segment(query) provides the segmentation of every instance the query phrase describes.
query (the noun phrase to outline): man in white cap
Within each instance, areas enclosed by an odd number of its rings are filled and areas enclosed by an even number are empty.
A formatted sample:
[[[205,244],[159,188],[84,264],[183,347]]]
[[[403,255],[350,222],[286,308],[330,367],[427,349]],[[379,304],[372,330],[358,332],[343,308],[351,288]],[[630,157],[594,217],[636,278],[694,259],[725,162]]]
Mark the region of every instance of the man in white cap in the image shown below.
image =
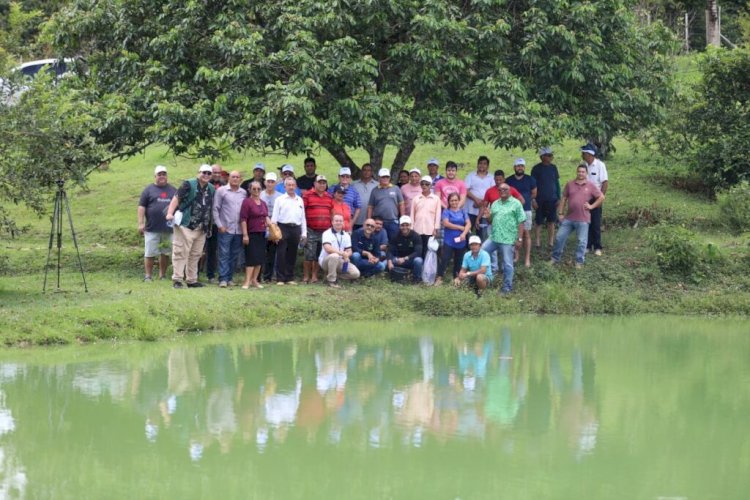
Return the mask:
[[[588,174],[586,178],[598,188],[602,195],[606,195],[608,188],[608,175],[606,167],[604,163],[596,157],[596,150],[595,146],[589,143],[581,147],[582,159],[586,162]],[[591,210],[591,221],[589,226],[589,230],[587,246],[588,250],[593,251],[596,256],[602,256],[601,230],[602,216],[602,207],[600,203],[599,205]]]
[[[412,270],[412,278],[415,283],[421,282],[423,262],[422,255],[422,242],[420,237],[416,232],[411,229],[411,217],[404,215],[399,218],[399,230],[394,237],[390,240],[387,253],[387,268],[390,272],[394,267],[397,267]]]
[[[409,170],[409,182],[401,186],[402,195],[404,199],[405,211],[408,215],[411,211],[411,201],[422,192],[420,184],[421,177],[421,171],[417,168],[413,168]]]
[[[531,176],[537,181],[537,194],[536,199],[532,201],[532,207],[536,210],[534,231],[536,248],[541,249],[541,227],[546,224],[548,235],[548,245],[551,249],[554,245],[555,225],[557,221],[557,211],[561,194],[558,169],[553,163],[553,150],[548,147],[544,147],[539,151],[541,162],[532,167]]]
[[[286,193],[285,184],[285,180],[289,178],[295,179],[295,194],[301,197],[302,193],[299,187],[297,187],[296,178],[294,172],[294,167],[289,164],[285,164],[279,167],[281,174],[281,179],[277,182],[276,186],[276,190],[283,195]]]
[[[347,167],[340,167],[338,177],[340,183],[332,185],[329,189],[329,194],[333,195],[336,188],[341,188],[344,195],[343,201],[348,205],[351,213],[351,220],[354,221],[358,220],[362,207],[361,199],[358,191],[352,187],[352,182],[351,169]]]
[[[486,251],[481,249],[481,240],[479,236],[474,235],[469,238],[469,247],[470,251],[464,254],[462,265],[458,277],[455,278],[454,283],[457,286],[465,282],[477,290],[477,294],[486,289],[491,284],[493,275],[492,276],[490,256]]]
[[[246,191],[240,188],[241,180],[241,173],[237,170],[230,172],[228,184],[216,190],[213,208],[213,219],[218,231],[219,265],[219,287],[225,288],[234,284],[232,279],[236,262],[243,249],[243,236],[240,224],[240,212],[243,202],[248,195]]]
[[[177,190],[168,181],[167,171],[166,167],[159,165],[154,169],[154,182],[146,187],[141,194],[137,211],[139,232],[144,235],[145,241],[144,263],[145,273],[144,282],[151,282],[155,257],[159,256],[159,279],[164,279],[168,265],[169,257],[172,247],[172,228],[168,226],[165,215],[168,206]]]
[[[371,164],[365,162],[360,169],[360,179],[352,183],[352,187],[356,190],[359,195],[361,203],[361,208],[358,217],[352,219],[353,223],[353,230],[356,230],[362,227],[367,216],[367,204],[373,190],[377,187],[378,183],[373,177],[373,168]]]
[[[210,165],[204,164],[199,167],[197,178],[185,180],[175,194],[167,210],[166,221],[174,221],[173,249],[172,253],[173,271],[173,288],[183,288],[183,278],[188,288],[205,286],[197,280],[198,268],[198,262],[202,254],[207,235],[210,233],[212,225],[212,211],[215,188],[210,182],[212,170]]]
[[[524,158],[517,158],[514,162],[514,170],[515,174],[506,179],[506,183],[520,192],[524,199],[523,206],[526,217],[524,224],[522,249],[524,252],[524,261],[525,267],[530,267],[531,241],[532,215],[532,203],[535,199],[537,195],[537,187],[535,178],[525,174],[526,163]],[[514,258],[517,262],[518,260],[521,248]]]
[[[439,174],[439,160],[435,158],[430,158],[427,162],[428,175],[431,176],[433,189],[435,185],[438,181],[443,179],[444,177]]]
[[[402,193],[400,189],[390,183],[391,176],[389,168],[381,168],[378,173],[379,183],[377,187],[372,191],[368,204],[367,218],[372,218],[375,216],[382,218],[384,228],[388,236],[389,241],[395,236],[399,228],[398,219],[400,215],[405,215],[405,207]]]
[[[344,220],[341,215],[337,214],[332,217],[331,227],[322,234],[322,246],[319,258],[319,265],[325,275],[326,282],[329,287],[335,288],[339,288],[338,279],[340,277],[347,280],[353,280],[359,278],[360,273],[357,267],[350,261],[352,254],[352,245],[351,236],[344,229]]]

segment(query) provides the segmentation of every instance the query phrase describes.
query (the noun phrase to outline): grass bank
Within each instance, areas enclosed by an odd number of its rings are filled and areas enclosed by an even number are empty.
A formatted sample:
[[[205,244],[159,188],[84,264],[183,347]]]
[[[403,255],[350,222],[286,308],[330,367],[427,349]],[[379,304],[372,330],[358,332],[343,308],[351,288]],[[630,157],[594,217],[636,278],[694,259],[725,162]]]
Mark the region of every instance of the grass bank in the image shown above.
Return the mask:
[[[747,315],[750,310],[750,258],[747,236],[733,236],[723,229],[716,204],[707,198],[682,192],[658,180],[654,159],[625,142],[617,142],[617,151],[608,161],[610,188],[604,210],[604,257],[590,257],[582,270],[573,269],[570,241],[562,267],[548,266],[549,250],[534,253],[531,269],[517,269],[514,294],[504,299],[492,292],[477,300],[472,293],[446,285],[440,288],[399,286],[377,278],[334,291],[320,286],[272,287],[257,291],[210,288],[174,291],[167,282],[142,283],[142,244],[136,229],[136,204],[142,188],[151,181],[154,164],[167,164],[172,184],[194,175],[197,162],[168,156],[163,149],[152,148],[143,156],[112,164],[108,170],[93,174],[87,190],[70,189],[69,196],[90,290],[84,294],[76,268],[67,226],[64,232],[62,292],[41,294],[49,233],[49,219],[37,219],[20,208],[14,214],[29,230],[19,238],[3,241],[0,256],[0,341],[8,346],[70,343],[117,339],[153,340],[210,331],[249,327],[275,327],[315,320],[378,320],[412,318],[416,315],[491,318],[507,314],[632,314]],[[658,264],[657,253],[647,241],[659,225],[687,228],[695,232],[701,258],[690,272],[664,271]],[[472,169],[479,154],[487,154],[492,159],[491,168],[512,171],[512,159],[523,154],[531,165],[537,157],[532,151],[496,151],[479,143],[459,152],[429,145],[418,148],[410,165],[421,166],[432,156],[463,164],[462,177]],[[558,146],[555,159],[564,180],[572,179],[578,159],[577,142]],[[247,157],[227,162],[224,168],[245,170],[259,160],[272,167],[287,161],[301,168],[301,158]],[[318,158],[320,172],[333,176],[338,170],[330,157],[321,153]]]

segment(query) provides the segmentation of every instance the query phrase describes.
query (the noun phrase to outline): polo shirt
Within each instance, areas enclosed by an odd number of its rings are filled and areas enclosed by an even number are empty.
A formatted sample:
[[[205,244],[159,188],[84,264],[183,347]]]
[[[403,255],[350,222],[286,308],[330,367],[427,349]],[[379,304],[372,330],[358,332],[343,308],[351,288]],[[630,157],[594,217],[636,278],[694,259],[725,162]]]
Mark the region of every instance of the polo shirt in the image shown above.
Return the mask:
[[[497,186],[493,186],[487,190],[484,197],[484,201],[489,205],[500,199],[500,195],[499,190]],[[516,199],[520,202],[522,199],[520,192],[515,188],[509,185],[510,189],[510,195]]]
[[[400,230],[399,230],[391,240],[388,247],[388,258],[396,257],[400,258],[407,257],[410,262],[413,262],[416,257],[421,257],[422,247],[422,241],[420,236],[415,231],[411,230],[407,235],[403,235]]]
[[[378,186],[378,182],[373,179],[366,183],[361,180],[356,181],[352,183],[352,186],[359,195],[362,209],[357,219],[352,222],[356,225],[363,225],[366,218],[366,207],[364,204],[369,202],[371,192]]]
[[[232,190],[229,185],[225,185],[216,190],[213,207],[213,223],[218,227],[227,227],[227,233],[236,235],[242,233],[240,226],[240,212],[243,202],[247,197],[247,192],[238,187],[236,191]]]
[[[427,196],[421,194],[413,199],[410,214],[412,221],[414,231],[421,235],[432,235],[435,230],[441,227],[441,218],[442,207],[439,199],[437,195],[431,193]]]
[[[602,194],[598,187],[592,182],[587,180],[579,185],[575,180],[568,182],[563,191],[563,197],[567,198],[567,214],[564,219],[576,222],[581,222],[590,223],[591,219],[590,211],[584,209],[583,205],[594,198],[598,198]]]
[[[525,174],[519,179],[514,175],[506,178],[506,184],[517,189],[524,198],[523,208],[527,211],[532,210],[532,190],[536,188],[537,186],[536,180],[530,176]]]
[[[492,224],[491,237],[492,241],[503,244],[513,244],[517,241],[518,235],[518,226],[526,220],[526,215],[522,205],[517,199],[510,197],[504,202],[499,200],[491,205],[491,214],[492,218],[491,223]]]
[[[480,250],[475,258],[470,250],[463,255],[462,267],[471,272],[480,270],[482,266],[485,266],[485,275],[491,280],[493,276],[491,269],[491,259],[489,254],[484,250]]]
[[[333,198],[325,191],[319,194],[316,190],[312,189],[305,192],[302,198],[304,203],[305,211],[305,216],[308,228],[318,231],[324,231],[331,227],[331,220],[333,205]]]
[[[319,264],[322,266],[325,259],[329,254],[326,250],[324,246],[327,243],[332,245],[333,249],[339,251],[343,251],[349,248],[352,248],[351,236],[345,231],[339,232],[335,232],[332,227],[324,232],[321,238],[321,252],[319,256]]]
[[[373,207],[372,216],[379,216],[385,221],[394,221],[398,219],[400,215],[399,205],[403,202],[403,196],[401,191],[397,186],[390,185],[384,188],[376,187],[371,193],[368,205]]]

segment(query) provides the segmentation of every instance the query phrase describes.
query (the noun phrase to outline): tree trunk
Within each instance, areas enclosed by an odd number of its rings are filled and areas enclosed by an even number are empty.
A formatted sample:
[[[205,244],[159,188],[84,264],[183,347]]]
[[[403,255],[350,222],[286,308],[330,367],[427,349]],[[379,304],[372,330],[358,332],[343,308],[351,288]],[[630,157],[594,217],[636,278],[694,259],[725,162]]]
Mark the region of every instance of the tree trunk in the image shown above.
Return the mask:
[[[397,152],[391,167],[391,172],[392,178],[397,178],[399,171],[405,167],[408,160],[413,152],[415,148],[415,141],[411,140],[406,143],[402,144]]]
[[[383,162],[384,151],[386,146],[385,142],[379,142],[365,148],[369,155],[369,161],[371,164],[376,175],[378,170],[382,168]]]
[[[720,21],[719,8],[716,0],[707,0],[706,13],[706,45],[719,47],[721,42],[720,38],[721,36]]]
[[[346,150],[342,147],[331,145],[327,145],[323,147],[334,157],[341,167],[349,167],[352,172],[352,176],[354,179],[358,179],[360,175],[360,169],[349,155]]]

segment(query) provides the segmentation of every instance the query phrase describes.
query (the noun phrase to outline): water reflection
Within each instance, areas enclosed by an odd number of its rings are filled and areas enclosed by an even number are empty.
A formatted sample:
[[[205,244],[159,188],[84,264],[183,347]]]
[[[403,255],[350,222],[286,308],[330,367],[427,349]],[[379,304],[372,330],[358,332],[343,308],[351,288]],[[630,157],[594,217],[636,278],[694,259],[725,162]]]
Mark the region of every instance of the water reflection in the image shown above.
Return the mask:
[[[296,454],[314,459],[335,450],[355,463],[362,456],[393,451],[406,457],[429,449],[431,456],[481,456],[486,463],[478,468],[490,474],[489,464],[508,459],[506,466],[543,463],[571,464],[610,459],[617,450],[626,464],[653,440],[666,444],[681,439],[716,409],[704,409],[689,414],[697,403],[685,394],[668,406],[661,398],[677,385],[660,390],[642,385],[657,373],[666,380],[699,380],[703,362],[690,361],[692,355],[702,354],[706,345],[631,338],[633,345],[680,345],[678,367],[663,366],[664,359],[642,347],[630,347],[648,369],[641,375],[637,366],[619,356],[628,349],[616,344],[601,352],[602,346],[617,340],[590,336],[555,337],[502,326],[490,333],[481,328],[465,333],[407,335],[386,340],[339,337],[303,338],[280,342],[241,342],[219,345],[183,345],[132,359],[50,365],[0,363],[0,497],[26,496],[30,463],[60,469],[53,461],[65,456],[68,449],[93,455],[86,460],[93,473],[121,461],[120,453],[131,453],[144,467],[168,457],[168,462],[203,467],[225,456],[292,460]],[[748,380],[746,366],[732,359],[736,352],[724,350],[721,378]],[[737,401],[726,395],[709,398],[726,411],[729,404],[735,413],[750,407],[746,393]],[[683,434],[662,438],[660,434],[679,430],[659,423],[660,412],[678,416]],[[736,460],[749,465],[748,447],[735,444]],[[600,353],[605,351],[609,375],[602,384]],[[407,463],[398,455],[388,454],[392,463]],[[610,447],[599,452],[606,435]],[[349,464],[339,462],[337,467],[345,472]],[[43,447],[45,459],[34,461]],[[653,423],[658,431],[646,430]],[[714,435],[719,443],[725,435]]]

